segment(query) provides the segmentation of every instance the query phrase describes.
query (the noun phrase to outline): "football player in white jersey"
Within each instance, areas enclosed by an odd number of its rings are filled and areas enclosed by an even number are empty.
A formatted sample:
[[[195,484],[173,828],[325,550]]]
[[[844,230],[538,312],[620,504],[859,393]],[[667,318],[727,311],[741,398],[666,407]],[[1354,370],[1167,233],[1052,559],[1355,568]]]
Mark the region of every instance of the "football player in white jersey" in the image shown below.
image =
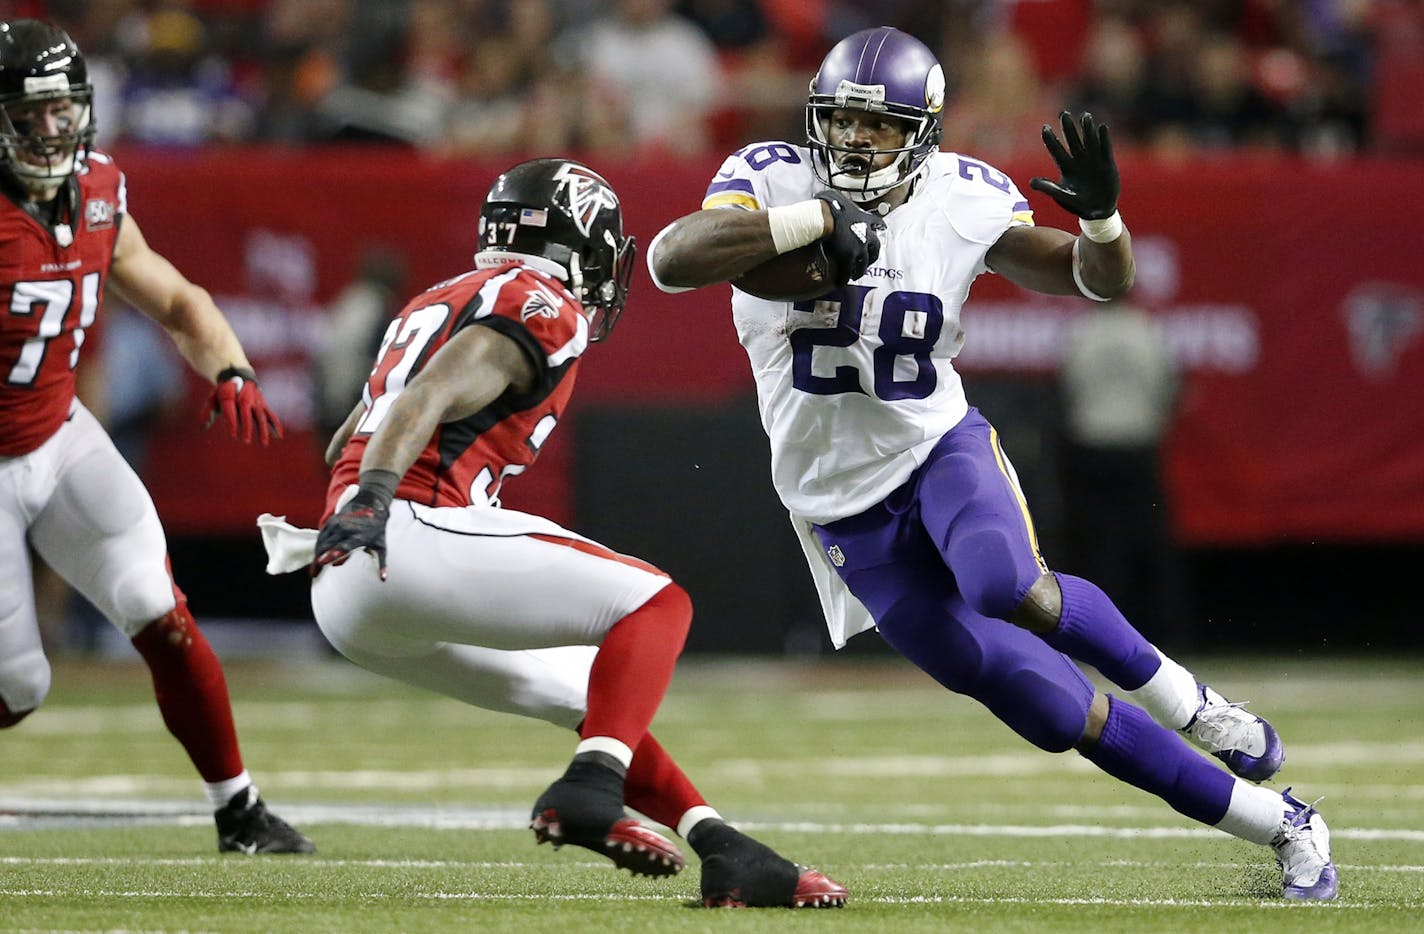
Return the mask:
[[[1094,583],[1050,570],[1038,548],[1027,505],[994,428],[968,402],[952,362],[966,338],[959,311],[976,277],[993,272],[1034,291],[1103,301],[1125,294],[1135,277],[1131,241],[1117,208],[1119,181],[1107,129],[1085,114],[1043,128],[1043,139],[1062,176],[1030,183],[1081,219],[1079,233],[1035,226],[1029,202],[1007,175],[974,157],[940,150],[944,73],[930,49],[898,29],[879,27],[852,34],[830,50],[810,86],[804,145],[775,140],[746,146],[726,159],[698,210],[671,223],[653,241],[647,259],[656,284],[668,292],[732,281],[732,314],[755,375],[762,422],[771,442],[773,481],[805,548],[835,645],[873,626],[890,645],[949,689],[976,698],[1027,741],[1050,752],[1075,748],[1105,772],[1159,796],[1186,816],[1273,849],[1283,872],[1283,895],[1294,899],[1329,899],[1337,893],[1327,829],[1317,810],[1289,795],[1256,785],[1278,772],[1285,755],[1272,726],[1225,699],[1146,641]],[[811,301],[772,301],[737,287],[738,278],[775,257],[820,242],[835,274],[834,287]],[[1125,692],[1122,697],[1098,694],[1073,661],[1090,664]],[[1189,747],[1183,737],[1216,756],[1234,776]]]

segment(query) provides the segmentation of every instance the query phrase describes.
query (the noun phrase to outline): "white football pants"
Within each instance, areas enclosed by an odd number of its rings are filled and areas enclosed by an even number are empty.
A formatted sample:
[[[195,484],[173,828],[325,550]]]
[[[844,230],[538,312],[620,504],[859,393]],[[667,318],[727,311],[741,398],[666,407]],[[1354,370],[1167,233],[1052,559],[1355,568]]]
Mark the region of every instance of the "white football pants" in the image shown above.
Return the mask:
[[[365,668],[491,710],[521,714],[573,729],[585,715],[588,674],[597,648],[611,627],[663,589],[671,580],[655,568],[612,551],[540,517],[492,507],[432,508],[396,499],[386,529],[388,580],[380,581],[374,557],[360,551],[342,565],[325,567],[312,584],[312,605],[316,621],[328,640],[346,657]]]
[[[51,668],[43,653],[36,614],[27,539],[42,559],[129,637],[176,607],[176,599],[167,566],[166,540],[150,495],[93,415],[76,400],[70,418],[39,449],[24,455],[0,459],[0,622],[0,697],[13,712],[36,708],[48,694]]]

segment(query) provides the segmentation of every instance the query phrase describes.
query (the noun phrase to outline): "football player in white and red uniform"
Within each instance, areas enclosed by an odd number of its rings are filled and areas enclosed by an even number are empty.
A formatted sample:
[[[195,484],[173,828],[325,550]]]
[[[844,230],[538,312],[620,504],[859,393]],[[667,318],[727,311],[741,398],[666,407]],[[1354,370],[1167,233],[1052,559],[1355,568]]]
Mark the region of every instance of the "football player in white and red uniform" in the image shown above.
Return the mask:
[[[798,866],[724,822],[648,732],[686,637],[693,611],[687,594],[662,571],[538,517],[499,507],[500,484],[529,467],[565,409],[584,350],[610,332],[624,306],[636,248],[623,231],[618,199],[606,180],[576,161],[543,158],[519,164],[499,176],[482,207],[476,269],[419,294],[390,322],[362,397],[327,451],[333,467],[323,528],[315,539],[266,516],[262,520],[275,572],[313,563],[312,610],[323,633],[345,656],[366,668],[485,708],[523,714],[577,730],[581,738],[567,772],[538,798],[530,821],[538,842],[583,845],[637,874],[670,875],[684,866],[674,843],[625,814],[624,803],[682,834],[702,859],[702,896],[705,905],[840,907],[847,890],[819,872]]]
[[[0,288],[0,587],[0,727],[14,726],[45,701],[52,673],[41,644],[31,580],[30,548],[129,637],[149,668],[164,722],[192,759],[215,810],[221,852],[312,852],[312,842],[267,810],[242,763],[221,665],[195,623],[169,570],[166,541],[155,508],[140,480],[75,393],[75,366],[107,288],[163,326],[192,368],[215,383],[208,422],[219,418],[244,441],[281,434],[280,422],[268,407],[237,337],[206,291],[190,282],[147,244],[127,209],[124,177],[108,155],[93,149],[92,92],[82,54],[64,31],[34,19],[0,23]]]

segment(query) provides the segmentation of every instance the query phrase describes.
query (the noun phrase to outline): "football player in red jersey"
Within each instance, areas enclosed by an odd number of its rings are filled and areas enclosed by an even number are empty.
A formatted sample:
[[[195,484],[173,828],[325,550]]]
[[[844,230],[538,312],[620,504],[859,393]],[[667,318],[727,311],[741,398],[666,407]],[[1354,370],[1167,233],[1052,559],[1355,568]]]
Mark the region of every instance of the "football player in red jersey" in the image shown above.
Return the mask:
[[[208,422],[221,419],[234,436],[265,443],[282,428],[264,399],[241,345],[210,296],[150,248],[126,207],[125,178],[109,156],[93,148],[92,92],[83,56],[68,35],[50,23],[21,19],[0,23],[0,285],[0,493],[0,690],[0,727],[14,726],[44,702],[52,673],[42,648],[32,590],[18,584],[32,579],[28,546],[128,636],[149,668],[165,724],[185,749],[202,778],[217,821],[220,851],[303,854],[315,850],[309,840],[266,809],[241,759],[222,667],[195,622],[170,573],[164,532],[147,491],[97,421],[75,396],[75,369],[87,328],[92,327],[106,287],[164,327],[192,368],[214,382]]]
[[[692,608],[687,594],[663,572],[541,518],[499,507],[500,484],[529,467],[565,409],[584,350],[610,333],[624,305],[637,247],[623,232],[619,201],[606,180],[578,162],[542,158],[514,166],[498,178],[482,206],[475,269],[415,296],[389,324],[363,395],[327,450],[333,471],[320,535],[262,517],[273,573],[313,564],[312,604],[316,621],[333,646],[362,667],[489,709],[524,714],[576,730],[581,738],[569,767],[535,803],[530,823],[538,842],[584,846],[639,875],[670,876],[685,865],[676,844],[626,815],[625,804],[680,833],[702,859],[701,895],[708,906],[839,907],[847,890],[821,873],[792,863],[724,822],[648,732],[690,627]]]

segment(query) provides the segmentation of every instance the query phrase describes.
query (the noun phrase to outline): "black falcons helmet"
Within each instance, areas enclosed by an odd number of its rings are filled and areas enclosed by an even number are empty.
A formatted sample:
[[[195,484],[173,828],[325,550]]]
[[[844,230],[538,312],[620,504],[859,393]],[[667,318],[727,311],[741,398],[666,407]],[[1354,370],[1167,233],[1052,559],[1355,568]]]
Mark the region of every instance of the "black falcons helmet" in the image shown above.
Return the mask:
[[[564,271],[570,289],[580,300],[590,321],[590,341],[601,341],[612,331],[626,301],[636,255],[636,240],[623,236],[619,199],[607,181],[590,168],[570,159],[544,158],[520,163],[501,174],[490,190],[480,211],[478,261],[492,254],[518,254],[551,260]]]
[[[30,19],[17,19],[0,23],[0,163],[28,187],[52,187],[74,172],[83,162],[93,141],[92,94],[85,62],[76,44],[63,30],[47,22]],[[65,99],[72,101],[71,112],[56,133],[45,135],[42,129],[14,116],[20,105]]]

